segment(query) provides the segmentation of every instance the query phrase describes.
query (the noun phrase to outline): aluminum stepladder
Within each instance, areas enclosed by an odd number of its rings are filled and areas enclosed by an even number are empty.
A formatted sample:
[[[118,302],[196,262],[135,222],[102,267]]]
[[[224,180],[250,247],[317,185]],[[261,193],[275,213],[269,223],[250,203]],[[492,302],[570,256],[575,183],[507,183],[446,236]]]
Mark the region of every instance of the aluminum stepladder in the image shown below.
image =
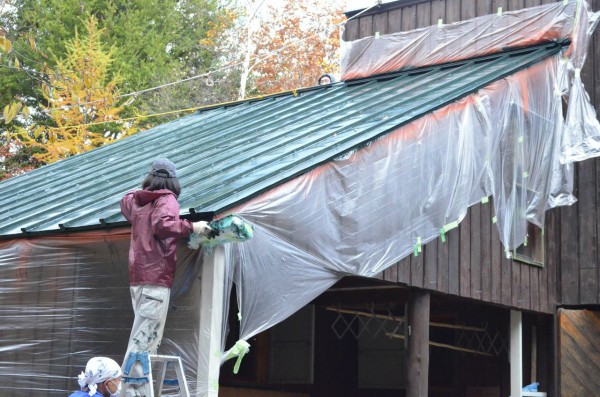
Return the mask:
[[[175,369],[180,393],[179,396],[184,397],[189,397],[190,395],[185,375],[181,357],[177,356],[166,355],[150,354],[149,357],[150,368],[149,375],[150,384],[153,385],[152,374],[152,363],[163,363],[162,368],[159,368],[157,380],[157,392],[156,397],[161,397],[166,373],[167,365],[171,363],[175,364]],[[151,387],[151,397],[155,397],[154,391],[154,387]]]

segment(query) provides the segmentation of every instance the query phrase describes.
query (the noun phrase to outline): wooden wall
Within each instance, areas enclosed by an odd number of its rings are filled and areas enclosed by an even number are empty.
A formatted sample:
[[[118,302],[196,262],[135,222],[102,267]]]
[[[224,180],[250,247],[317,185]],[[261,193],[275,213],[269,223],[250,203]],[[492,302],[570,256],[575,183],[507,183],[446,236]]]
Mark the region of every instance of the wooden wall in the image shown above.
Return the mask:
[[[577,164],[575,194],[579,201],[574,206],[551,210],[547,213],[545,234],[546,260],[544,269],[505,259],[495,226],[491,221],[491,204],[472,207],[458,229],[450,231],[445,242],[435,241],[426,246],[422,255],[407,258],[383,273],[381,279],[522,309],[553,313],[557,304],[600,304],[600,272],[598,264],[598,253],[600,221],[598,206],[600,202],[600,160],[591,159]],[[425,1],[407,0],[384,4],[379,11],[375,9],[347,22],[344,40],[349,41],[372,35],[405,31],[437,24],[441,17],[446,24],[496,12],[500,6],[505,12],[555,2],[550,0],[439,0]],[[600,66],[600,34],[595,32],[582,75],[586,88],[598,113],[600,106]],[[600,0],[591,0],[590,4],[593,10],[600,10]]]
[[[560,309],[558,314],[560,329],[559,341],[560,357],[560,376],[561,382],[560,397],[597,396],[600,389],[600,334],[598,330],[600,323],[600,312],[584,310],[568,310]]]

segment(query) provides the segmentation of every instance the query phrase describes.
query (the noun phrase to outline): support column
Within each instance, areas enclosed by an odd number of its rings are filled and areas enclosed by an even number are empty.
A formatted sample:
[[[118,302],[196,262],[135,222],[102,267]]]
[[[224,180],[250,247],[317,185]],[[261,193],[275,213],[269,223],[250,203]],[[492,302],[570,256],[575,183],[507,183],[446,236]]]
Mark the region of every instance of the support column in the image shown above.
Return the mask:
[[[407,335],[407,390],[406,397],[422,397],[428,395],[429,344],[430,301],[430,294],[424,290],[410,290],[407,313],[407,327],[406,331]]]
[[[523,364],[522,355],[522,313],[519,311],[511,310],[510,315],[510,385],[511,397],[521,397],[522,385],[523,384],[522,377],[522,362]]]
[[[224,300],[225,272],[225,254],[223,246],[217,246],[213,250],[211,255],[204,255],[201,276],[199,342],[198,348],[197,397],[217,397],[221,359],[221,344]]]

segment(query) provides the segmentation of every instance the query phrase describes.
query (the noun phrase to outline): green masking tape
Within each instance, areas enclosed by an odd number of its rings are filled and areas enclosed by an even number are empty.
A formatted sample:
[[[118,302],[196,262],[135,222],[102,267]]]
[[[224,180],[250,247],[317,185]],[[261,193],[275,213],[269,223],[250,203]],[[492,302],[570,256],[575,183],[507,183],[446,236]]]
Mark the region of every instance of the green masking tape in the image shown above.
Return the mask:
[[[445,243],[446,240],[445,235],[445,231],[443,227],[440,230],[440,234],[442,243]]]
[[[453,229],[458,227],[458,222],[456,221],[449,223],[444,226],[443,228],[445,231],[446,232]]]
[[[238,373],[241,362],[245,354],[249,352],[249,347],[250,347],[249,343],[243,340],[238,340],[235,345],[233,349],[234,354],[238,356],[238,357],[234,366],[233,373],[236,374]]]
[[[482,204],[485,204],[489,202],[489,200],[488,196],[486,196],[482,198],[481,201]]]
[[[495,224],[497,222],[497,218],[495,215],[492,219],[492,223]]]
[[[421,252],[422,250],[422,242],[421,237],[417,237],[417,240],[418,252]]]
[[[418,255],[418,247],[416,243],[413,248],[413,252],[415,257],[419,256]]]

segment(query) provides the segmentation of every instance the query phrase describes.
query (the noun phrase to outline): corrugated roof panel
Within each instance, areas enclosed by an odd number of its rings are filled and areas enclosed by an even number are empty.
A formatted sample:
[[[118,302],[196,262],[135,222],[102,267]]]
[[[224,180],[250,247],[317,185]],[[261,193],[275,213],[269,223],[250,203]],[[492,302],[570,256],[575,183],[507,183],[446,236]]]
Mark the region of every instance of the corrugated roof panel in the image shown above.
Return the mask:
[[[62,229],[98,227],[123,222],[118,202],[124,193],[139,186],[153,160],[160,156],[167,156],[177,165],[183,190],[180,199],[183,216],[192,212],[217,212],[222,211],[351,150],[358,148],[412,120],[465,96],[488,84],[558,52],[561,45],[550,44],[446,65],[440,65],[355,81],[337,83],[328,87],[315,87],[298,92],[243,102],[232,106],[210,109],[167,123],[104,147],[52,164],[0,183],[0,236],[45,232]]]

